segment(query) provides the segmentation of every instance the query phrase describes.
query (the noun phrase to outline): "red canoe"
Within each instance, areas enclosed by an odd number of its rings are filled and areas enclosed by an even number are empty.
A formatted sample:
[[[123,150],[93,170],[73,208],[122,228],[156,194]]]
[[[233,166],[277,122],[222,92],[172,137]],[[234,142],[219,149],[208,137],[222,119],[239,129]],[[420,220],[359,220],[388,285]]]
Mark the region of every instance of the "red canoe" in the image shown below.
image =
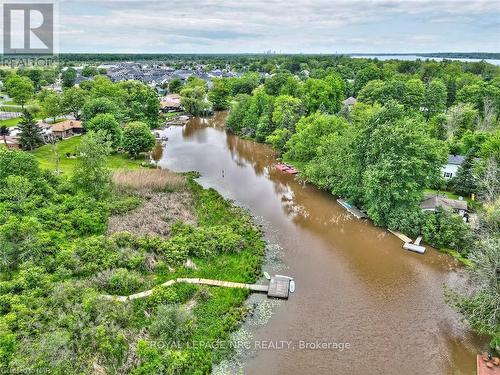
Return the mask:
[[[484,360],[481,355],[477,355],[477,375],[500,375],[500,365],[495,364],[498,363],[498,358],[494,358],[491,360]]]
[[[285,164],[280,163],[276,165],[276,168],[281,171],[284,172],[291,168]]]

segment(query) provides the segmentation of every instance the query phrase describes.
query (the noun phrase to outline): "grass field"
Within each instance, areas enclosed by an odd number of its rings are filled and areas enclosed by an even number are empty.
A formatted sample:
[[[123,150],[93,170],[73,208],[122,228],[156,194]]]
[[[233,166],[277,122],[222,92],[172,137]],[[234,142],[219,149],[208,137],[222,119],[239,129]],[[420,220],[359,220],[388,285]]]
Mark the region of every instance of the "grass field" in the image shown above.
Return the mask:
[[[21,106],[16,106],[0,104],[0,107],[2,111],[11,112],[21,112],[22,110]]]
[[[0,125],[4,125],[8,127],[15,127],[21,120],[21,118],[11,118],[13,119],[1,120],[0,121]]]
[[[78,136],[57,142],[57,152],[59,156],[59,167],[61,171],[67,173],[72,171],[76,162],[77,158],[69,158],[65,155],[68,153],[72,155],[76,153],[77,146],[80,145],[81,137]],[[43,146],[32,152],[39,162],[41,167],[47,169],[55,169],[55,158],[52,145],[48,144]],[[109,158],[108,166],[112,169],[133,168],[131,169],[138,168],[143,159],[132,160],[125,154],[112,154]]]
[[[429,189],[425,189],[424,193],[425,192],[427,194],[435,194],[444,195],[451,199],[455,199],[457,200],[459,199],[459,195],[457,195],[451,192],[447,191],[439,190],[440,191]],[[472,199],[469,197],[463,197],[469,204],[473,203]]]

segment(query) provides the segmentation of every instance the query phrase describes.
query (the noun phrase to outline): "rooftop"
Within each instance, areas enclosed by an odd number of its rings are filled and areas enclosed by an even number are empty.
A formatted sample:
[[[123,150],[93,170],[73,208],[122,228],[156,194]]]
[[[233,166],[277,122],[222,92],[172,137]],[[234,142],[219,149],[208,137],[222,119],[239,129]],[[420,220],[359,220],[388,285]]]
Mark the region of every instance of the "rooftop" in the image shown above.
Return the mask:
[[[423,201],[421,202],[420,206],[422,210],[434,210],[440,207],[446,210],[452,211],[455,210],[468,210],[467,202],[464,200],[457,200],[448,198],[440,195],[433,194],[425,196]]]
[[[73,120],[65,120],[65,121],[57,123],[53,125],[52,126],[52,130],[56,132],[60,132],[76,128],[83,128],[81,121]]]
[[[459,155],[449,155],[447,164],[454,165],[460,165],[464,162],[465,158],[465,156]]]

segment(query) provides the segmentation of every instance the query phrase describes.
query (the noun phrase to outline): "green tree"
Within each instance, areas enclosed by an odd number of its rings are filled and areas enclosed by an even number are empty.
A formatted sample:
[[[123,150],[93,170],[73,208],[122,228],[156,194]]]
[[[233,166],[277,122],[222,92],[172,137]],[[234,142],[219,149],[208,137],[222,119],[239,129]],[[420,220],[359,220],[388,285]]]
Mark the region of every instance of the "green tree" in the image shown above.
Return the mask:
[[[206,114],[211,108],[211,103],[208,101],[205,87],[200,85],[186,85],[181,91],[181,104],[185,111],[190,114],[194,116],[198,116]]]
[[[280,128],[274,130],[270,135],[266,137],[266,142],[270,144],[280,155],[286,151],[286,145],[290,138],[292,134],[289,129],[285,128]]]
[[[440,168],[446,156],[445,151],[439,142],[430,138],[427,134],[422,123],[418,119],[406,117],[400,108],[391,106],[371,118],[361,132],[357,144],[357,150],[362,172],[360,176],[362,180],[364,205],[369,215],[377,225],[389,225],[394,229],[400,229],[397,222],[405,218],[401,215],[419,210],[419,204],[423,194],[423,189],[431,183],[439,178]]]
[[[7,78],[5,82],[5,89],[8,94],[19,104],[24,108],[25,103],[33,96],[34,90],[34,86],[32,82],[28,77],[20,76],[14,74]]]
[[[119,84],[123,88],[126,93],[124,100],[124,110],[126,121],[142,121],[147,123],[151,128],[155,128],[158,124],[160,107],[160,103],[156,93],[153,89],[139,82],[127,81]]]
[[[113,114],[107,113],[103,114],[98,114],[90,120],[85,123],[85,129],[95,132],[99,132],[106,135],[107,139],[111,142],[111,147],[114,149],[118,148],[121,144],[122,138],[122,130],[119,123],[116,119]]]
[[[468,130],[474,131],[478,117],[478,111],[469,104],[458,104],[454,106],[449,108],[447,112],[446,130],[448,139],[457,138],[455,139],[460,139],[464,133]]]
[[[7,148],[7,141],[6,137],[10,135],[10,129],[5,125],[1,125],[0,128],[0,135],[3,139],[5,145]]]
[[[61,100],[61,97],[53,91],[49,91],[43,98],[40,103],[44,116],[53,118],[53,123],[57,122],[56,121],[58,116],[63,112]]]
[[[315,113],[315,114],[302,118],[298,123],[296,127],[296,133],[293,134],[287,144],[285,158],[302,162],[308,162],[317,157],[317,150],[321,143],[324,137],[334,133],[338,134],[347,129],[347,122],[342,118],[334,116]]]
[[[84,121],[89,121],[94,117],[99,114],[112,114],[118,119],[122,118],[121,112],[118,106],[114,102],[107,98],[101,97],[97,98],[88,99],[82,108],[81,114]]]
[[[339,76],[331,75],[323,79],[309,79],[305,82],[303,92],[304,90],[303,99],[305,107],[308,113],[313,113],[322,108],[327,113],[332,114],[338,112],[341,106],[341,102],[344,97],[344,85],[342,80]]]
[[[111,144],[107,139],[107,135],[100,132],[97,133],[90,131],[83,137],[81,142],[77,149],[78,158],[73,173],[72,180],[76,187],[85,192],[97,198],[101,198],[109,194],[111,182],[111,173],[107,165],[107,158],[111,151]]]
[[[418,79],[412,79],[407,81],[405,87],[405,91],[403,97],[401,101],[407,108],[416,110],[420,110],[424,103],[425,93],[425,87],[422,81]]]
[[[77,71],[73,68],[67,68],[62,74],[62,86],[65,88],[69,88],[74,86],[76,81],[77,75]]]
[[[358,94],[358,99],[363,102],[368,104],[372,104],[376,103],[385,104],[388,100],[386,93],[386,83],[381,80],[371,80],[365,84]]]
[[[9,176],[23,176],[29,179],[35,179],[39,177],[40,171],[36,158],[30,153],[19,151],[8,151],[4,148],[0,148],[0,182],[4,182],[5,178]]]
[[[20,76],[24,76],[29,78],[33,84],[35,89],[39,91],[41,84],[42,80],[44,77],[43,72],[41,69],[35,68],[30,68],[26,69],[21,69],[17,71]]]
[[[477,188],[477,182],[476,178],[474,174],[474,170],[475,166],[473,153],[469,152],[466,156],[464,161],[458,169],[456,176],[452,179],[451,184],[453,190],[456,194],[467,197],[476,192]]]
[[[181,90],[183,85],[181,80],[177,78],[173,79],[168,83],[168,92],[172,94],[173,93],[179,93]]]
[[[490,347],[500,353],[500,276],[500,250],[500,238],[497,234],[496,236],[489,236],[476,242],[471,251],[469,258],[472,262],[472,266],[467,268],[468,278],[469,281],[463,290],[459,292],[451,290],[447,290],[447,295],[450,301],[465,318],[472,328],[480,334],[491,336]]]
[[[235,96],[239,94],[246,94],[251,95],[254,89],[258,87],[260,83],[260,76],[258,73],[248,72],[242,76],[238,78],[234,78],[230,79],[230,83],[231,87],[232,95]]]
[[[300,83],[291,73],[287,72],[280,72],[268,77],[264,83],[264,87],[267,94],[275,96],[284,95],[299,97],[300,95]]]
[[[279,95],[274,102],[274,109],[272,115],[272,120],[276,128],[287,128],[292,134],[295,130],[295,126],[298,121],[304,112],[303,108],[303,104],[301,100],[288,95]]]
[[[209,99],[213,105],[213,109],[218,111],[225,110],[229,108],[229,96],[231,92],[231,88],[228,80],[223,78],[219,79],[213,79],[213,86],[209,93]]]
[[[434,79],[426,86],[424,104],[425,109],[426,107],[426,115],[427,119],[431,118],[438,114],[443,112],[446,110],[447,100],[448,94],[446,86],[442,81],[438,79]]]
[[[98,73],[98,71],[96,67],[94,66],[86,65],[82,70],[81,74],[85,77],[93,77],[97,75]]]
[[[80,119],[80,112],[83,108],[89,96],[88,92],[78,87],[72,87],[64,90],[62,94],[61,101],[61,106],[64,112],[65,113],[73,115],[76,119]]]
[[[126,125],[123,134],[123,149],[129,153],[131,157],[137,157],[140,153],[145,152],[151,151],[155,144],[155,138],[150,129],[147,125],[141,122],[133,122]]]
[[[18,137],[19,142],[23,149],[32,150],[44,144],[44,137],[41,128],[37,124],[34,119],[31,113],[24,110],[21,121],[19,123],[18,127],[20,131]]]
[[[365,68],[358,70],[355,77],[354,90],[354,94],[357,94],[369,81],[377,79],[383,79],[382,73],[378,67],[374,64],[370,64]]]

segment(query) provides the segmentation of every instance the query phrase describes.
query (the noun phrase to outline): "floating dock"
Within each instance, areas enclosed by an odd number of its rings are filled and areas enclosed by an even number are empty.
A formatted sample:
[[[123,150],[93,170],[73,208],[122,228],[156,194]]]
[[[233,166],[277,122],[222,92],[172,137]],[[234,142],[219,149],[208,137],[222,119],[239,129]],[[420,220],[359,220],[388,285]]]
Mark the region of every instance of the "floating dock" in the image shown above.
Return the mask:
[[[406,250],[413,251],[421,254],[425,253],[426,248],[424,246],[420,246],[420,243],[422,239],[422,236],[418,236],[414,243],[410,237],[409,237],[400,232],[395,231],[388,229],[388,231],[395,235],[397,237],[404,242],[403,247]]]
[[[350,204],[346,201],[342,199],[338,198],[340,199],[337,199],[337,202],[350,213],[358,219],[363,219],[368,217],[366,214],[356,207]]]
[[[293,278],[277,275],[271,278],[269,285],[249,284],[225,281],[199,278],[179,278],[167,281],[159,286],[162,287],[168,287],[177,283],[183,283],[233,288],[246,289],[256,292],[265,293],[271,298],[275,298],[288,299],[290,288],[290,282]],[[153,294],[154,289],[149,290],[127,296],[104,295],[100,296],[104,299],[124,302],[147,297]]]
[[[289,295],[290,288],[290,284],[291,278],[276,276],[271,278],[270,283],[268,289],[268,297],[279,298],[284,299],[288,299]]]

